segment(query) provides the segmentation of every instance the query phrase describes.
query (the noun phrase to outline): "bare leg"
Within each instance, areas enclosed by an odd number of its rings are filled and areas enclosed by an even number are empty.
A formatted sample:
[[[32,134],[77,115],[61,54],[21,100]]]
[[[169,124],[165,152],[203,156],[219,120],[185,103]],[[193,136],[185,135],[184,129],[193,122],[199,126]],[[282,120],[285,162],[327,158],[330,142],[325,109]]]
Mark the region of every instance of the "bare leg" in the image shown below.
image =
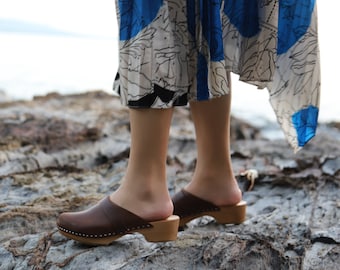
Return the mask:
[[[129,161],[126,174],[119,189],[110,196],[111,200],[120,206],[138,215],[146,220],[152,221],[164,219],[171,215],[173,211],[173,205],[168,191],[166,179],[166,162],[169,132],[173,109],[130,109],[131,136],[131,147]]]
[[[223,97],[213,99],[209,101],[192,102],[190,105],[195,126],[197,142],[197,162],[192,181],[184,188],[189,192],[201,198],[211,202],[219,206],[237,204],[242,198],[241,192],[235,179],[232,169],[230,153],[230,113],[231,93]]]

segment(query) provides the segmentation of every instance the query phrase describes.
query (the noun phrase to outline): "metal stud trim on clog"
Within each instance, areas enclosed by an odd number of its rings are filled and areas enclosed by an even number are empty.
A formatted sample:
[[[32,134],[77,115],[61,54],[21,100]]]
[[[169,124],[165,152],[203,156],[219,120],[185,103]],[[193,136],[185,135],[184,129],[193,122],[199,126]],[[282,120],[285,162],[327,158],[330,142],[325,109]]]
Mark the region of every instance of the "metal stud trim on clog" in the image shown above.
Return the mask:
[[[128,233],[128,232],[143,229],[150,228],[153,226],[150,224],[146,224],[146,225],[129,228],[128,228],[124,231],[117,233],[108,233],[99,235],[93,234],[95,235],[91,234],[92,235],[81,233],[75,232],[64,228],[60,226],[58,226],[58,229],[66,233],[74,235],[79,237],[90,238],[101,238],[110,237],[118,235],[122,235]]]

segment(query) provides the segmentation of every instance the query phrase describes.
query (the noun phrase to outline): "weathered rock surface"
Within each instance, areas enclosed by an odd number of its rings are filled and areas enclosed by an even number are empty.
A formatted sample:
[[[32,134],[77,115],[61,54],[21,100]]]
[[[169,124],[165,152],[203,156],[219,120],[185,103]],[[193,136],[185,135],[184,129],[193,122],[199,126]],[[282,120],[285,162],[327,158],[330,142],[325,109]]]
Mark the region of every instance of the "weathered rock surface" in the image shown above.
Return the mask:
[[[340,269],[340,229],[339,220],[340,198],[339,192],[340,174],[340,134],[338,125],[321,125],[317,137],[305,148],[295,155],[284,140],[269,140],[264,138],[259,130],[244,122],[234,119],[232,123],[232,154],[235,173],[244,193],[244,199],[248,202],[247,221],[240,225],[218,225],[208,216],[191,222],[185,230],[179,233],[177,241],[166,243],[147,243],[141,235],[127,235],[106,247],[88,247],[66,239],[57,232],[54,221],[61,211],[83,209],[117,188],[126,168],[129,149],[129,132],[128,111],[121,107],[117,98],[99,91],[80,95],[63,96],[52,94],[25,102],[0,103],[0,269],[54,269],[263,269]],[[195,135],[188,108],[180,108],[175,111],[169,146],[168,163],[168,181],[170,193],[174,193],[189,181],[195,164]],[[247,170],[257,172],[258,176],[252,189],[248,190],[250,183],[243,174]]]

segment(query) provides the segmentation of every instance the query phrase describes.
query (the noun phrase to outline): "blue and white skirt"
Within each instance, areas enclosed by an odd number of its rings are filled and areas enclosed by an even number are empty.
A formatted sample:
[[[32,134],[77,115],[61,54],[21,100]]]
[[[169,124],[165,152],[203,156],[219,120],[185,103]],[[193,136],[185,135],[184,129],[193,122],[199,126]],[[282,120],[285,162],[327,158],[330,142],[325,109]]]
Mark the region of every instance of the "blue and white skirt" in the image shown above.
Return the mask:
[[[119,70],[115,83],[115,88],[120,95],[123,104],[133,108],[165,108],[184,105],[191,101],[202,101],[228,94],[230,90],[230,72],[238,74],[241,81],[252,84],[260,88],[268,88],[271,104],[289,142],[296,150],[305,145],[315,134],[317,124],[319,105],[320,83],[319,49],[318,45],[316,0],[135,0],[115,0],[120,34]]]

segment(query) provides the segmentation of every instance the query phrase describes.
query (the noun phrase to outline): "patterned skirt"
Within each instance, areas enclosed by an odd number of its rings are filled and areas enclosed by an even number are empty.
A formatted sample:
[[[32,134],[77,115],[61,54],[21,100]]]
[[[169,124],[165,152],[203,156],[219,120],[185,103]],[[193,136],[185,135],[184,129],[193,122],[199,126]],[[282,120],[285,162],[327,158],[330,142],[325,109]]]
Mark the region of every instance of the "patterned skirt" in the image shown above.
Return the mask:
[[[124,105],[135,108],[166,108],[185,105],[190,101],[201,101],[228,94],[230,89],[229,71],[238,74],[241,81],[252,84],[260,88],[267,88],[270,95],[270,101],[278,120],[289,142],[296,151],[303,146],[315,135],[319,110],[320,76],[319,53],[317,30],[317,19],[316,0],[116,0],[116,7],[119,26],[120,48],[119,71],[114,84]]]

